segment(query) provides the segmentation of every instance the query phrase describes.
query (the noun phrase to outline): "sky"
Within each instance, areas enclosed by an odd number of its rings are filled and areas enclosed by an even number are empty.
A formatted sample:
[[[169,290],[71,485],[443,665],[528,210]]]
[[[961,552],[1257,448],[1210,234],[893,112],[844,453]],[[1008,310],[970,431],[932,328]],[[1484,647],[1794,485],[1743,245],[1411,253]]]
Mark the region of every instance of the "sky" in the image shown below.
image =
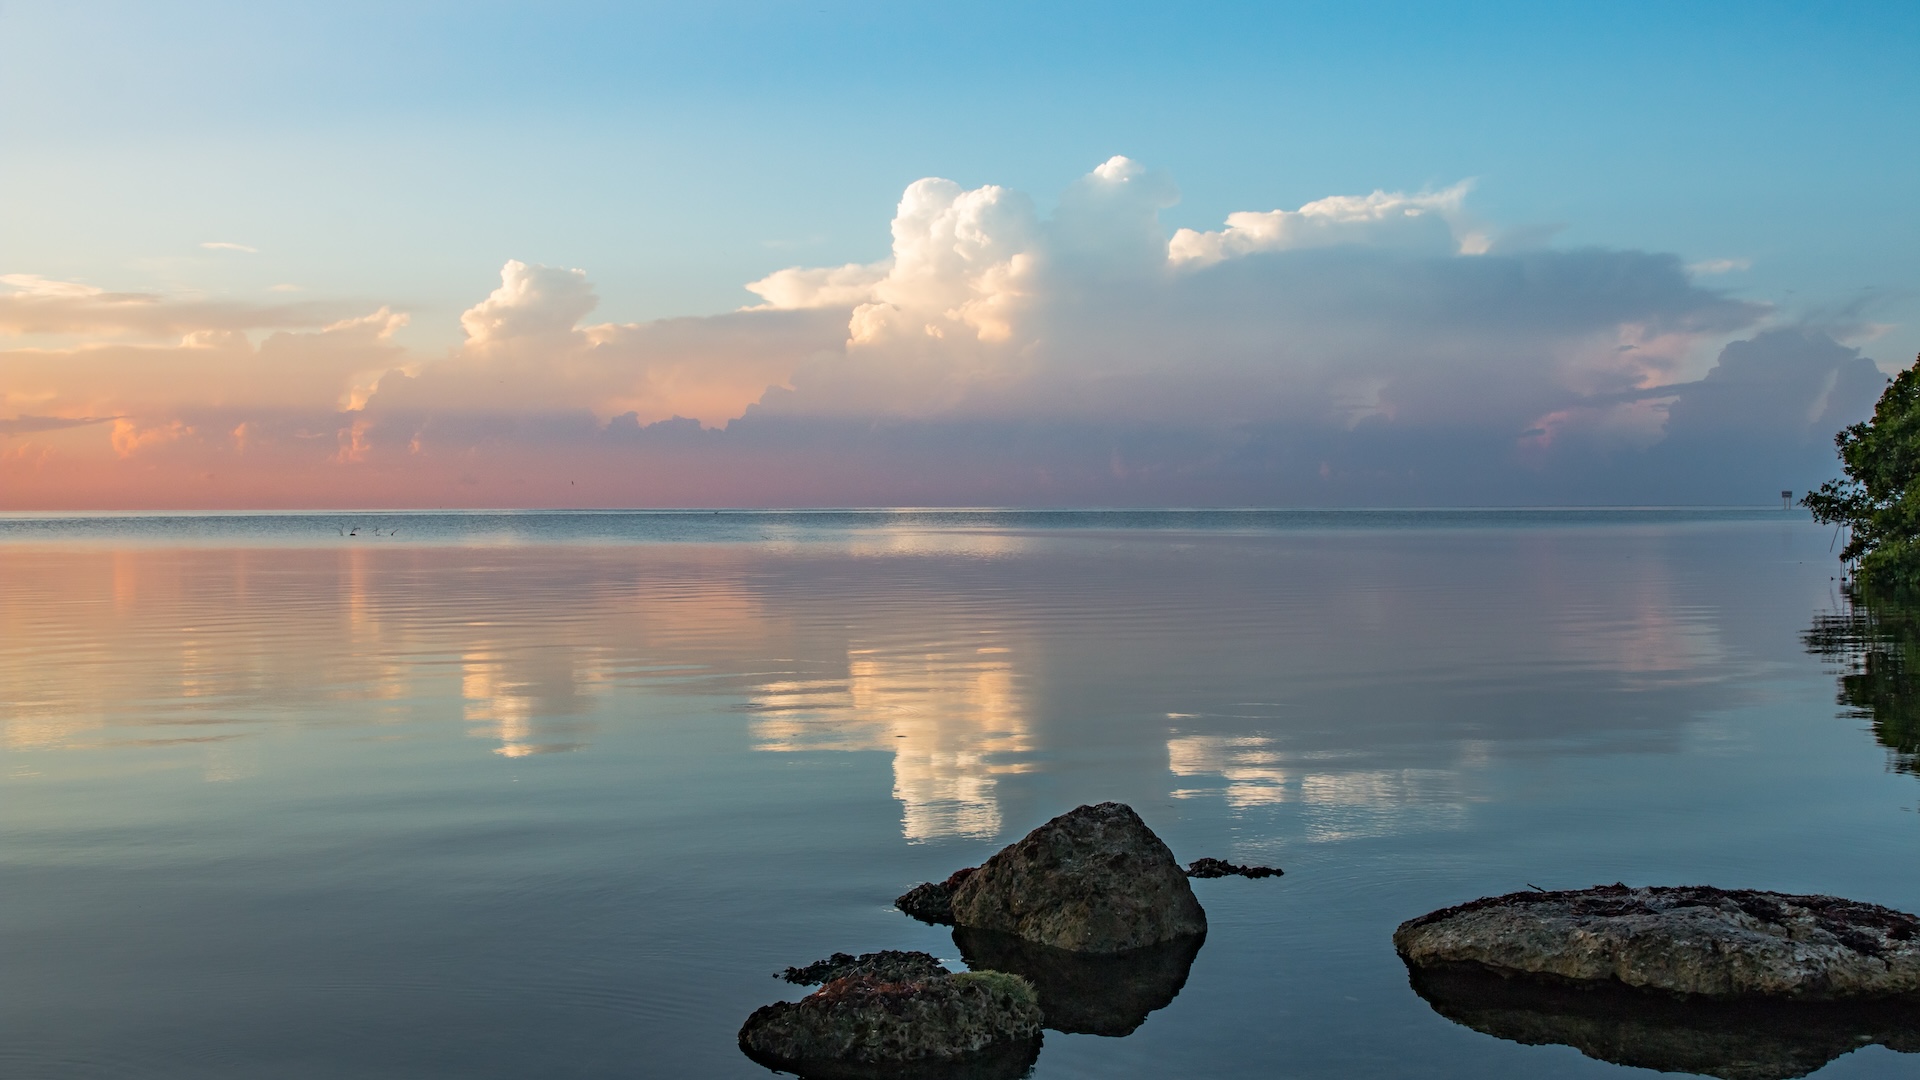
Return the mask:
[[[1835,475],[1832,432],[1867,415],[1886,378],[1920,353],[1918,8],[1910,4],[1473,4],[327,3],[0,3],[0,510],[511,506],[1147,505],[1347,506],[1766,503]]]

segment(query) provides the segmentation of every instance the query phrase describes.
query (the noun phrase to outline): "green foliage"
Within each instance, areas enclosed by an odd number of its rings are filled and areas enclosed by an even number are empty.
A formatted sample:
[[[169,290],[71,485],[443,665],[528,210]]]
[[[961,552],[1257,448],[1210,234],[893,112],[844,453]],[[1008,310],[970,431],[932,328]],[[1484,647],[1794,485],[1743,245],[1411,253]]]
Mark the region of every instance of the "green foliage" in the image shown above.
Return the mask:
[[[1920,364],[1896,375],[1880,398],[1871,419],[1844,429],[1834,437],[1848,479],[1829,481],[1801,501],[1819,522],[1847,526],[1850,536],[1840,558],[1856,565],[1855,580],[1863,588],[1884,593],[1920,593]]]
[[[1031,983],[1021,976],[992,970],[977,970],[957,973],[951,977],[958,983],[971,983],[980,985],[994,996],[1019,1003],[1037,1003],[1037,995]]]

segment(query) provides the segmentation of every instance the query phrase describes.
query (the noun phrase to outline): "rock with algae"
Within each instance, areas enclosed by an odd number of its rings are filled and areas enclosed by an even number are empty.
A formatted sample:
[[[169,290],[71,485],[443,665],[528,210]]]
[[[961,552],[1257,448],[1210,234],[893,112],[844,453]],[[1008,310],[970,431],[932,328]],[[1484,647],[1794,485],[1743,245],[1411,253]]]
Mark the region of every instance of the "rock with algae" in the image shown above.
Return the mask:
[[[1920,994],[1920,918],[1884,907],[1837,898],[1697,886],[1632,888],[1619,884],[1580,890],[1523,892],[1487,898],[1430,913],[1402,924],[1393,935],[1396,950],[1411,968],[1464,964],[1500,974],[1533,976],[1577,984],[1617,984],[1638,990],[1714,999],[1859,1000]]]
[[[950,973],[926,953],[888,952],[859,955],[839,954],[804,968],[789,969],[785,977],[800,983],[825,978],[825,986],[798,1002],[776,1002],[753,1012],[739,1032],[739,1045],[748,1057],[765,1066],[820,1080],[992,1080],[1021,1076],[1039,1053],[1042,1018],[1032,986],[1021,977],[992,971]]]

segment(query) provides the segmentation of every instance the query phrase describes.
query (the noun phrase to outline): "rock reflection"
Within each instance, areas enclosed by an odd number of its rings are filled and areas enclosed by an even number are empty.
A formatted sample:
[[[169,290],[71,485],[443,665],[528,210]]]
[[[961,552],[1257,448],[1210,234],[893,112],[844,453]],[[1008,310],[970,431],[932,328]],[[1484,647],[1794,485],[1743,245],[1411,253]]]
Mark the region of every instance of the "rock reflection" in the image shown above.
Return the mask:
[[[1115,955],[1090,955],[1039,945],[1005,933],[958,926],[952,935],[968,967],[1020,974],[1035,985],[1047,1028],[1065,1033],[1123,1037],[1138,1028],[1150,1014],[1170,1004],[1184,986],[1192,964],[1206,937],[1201,934]]]
[[[1750,1003],[1683,1000],[1616,988],[1577,988],[1518,978],[1505,978],[1482,969],[1416,968],[1409,971],[1412,988],[1440,1015],[1476,1031],[1526,1045],[1567,1045],[1592,1058],[1616,1064],[1659,1071],[1699,1074],[1733,1080],[1781,1080],[1808,1075],[1836,1058],[1867,1045],[1878,1044],[1902,1053],[1920,1052],[1920,1017],[1913,1002]]]
[[[1891,767],[1900,772],[1920,774],[1920,601],[1884,599],[1853,594],[1839,613],[1818,616],[1802,639],[1809,652],[1843,665],[1836,701],[1869,721],[1876,739],[1888,749]]]
[[[958,1060],[926,1060],[904,1065],[887,1065],[852,1062],[841,1062],[812,1066],[796,1074],[799,1080],[1019,1080],[1030,1075],[1042,1045],[1041,1037],[996,1044],[983,1051]],[[777,1073],[782,1073],[790,1063],[768,1060],[743,1047],[743,1051],[750,1060]]]
[[[917,842],[947,837],[983,839],[997,836],[1003,823],[996,788],[998,776],[1030,771],[1032,744],[1024,698],[1006,647],[987,645],[909,650],[849,649],[847,683],[768,682],[754,696],[753,707],[762,714],[753,727],[757,749],[773,751],[829,750],[890,752],[893,756],[894,797],[902,803],[902,831],[907,840]]]

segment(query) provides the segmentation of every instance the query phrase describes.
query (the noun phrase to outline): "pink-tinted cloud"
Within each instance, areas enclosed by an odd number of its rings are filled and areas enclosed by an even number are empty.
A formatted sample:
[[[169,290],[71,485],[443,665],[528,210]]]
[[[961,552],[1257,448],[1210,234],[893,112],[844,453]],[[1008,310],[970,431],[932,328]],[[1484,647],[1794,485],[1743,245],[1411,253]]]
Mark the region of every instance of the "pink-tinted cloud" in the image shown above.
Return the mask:
[[[79,339],[0,351],[0,498],[7,506],[779,504],[894,502],[1308,501],[1554,499],[1554,482],[1630,497],[1633,465],[1677,438],[1710,395],[1722,421],[1743,409],[1702,375],[1723,343],[1763,325],[1769,312],[1702,286],[1676,256],[1616,250],[1507,250],[1466,210],[1467,189],[1325,198],[1296,209],[1234,213],[1219,230],[1166,232],[1159,215],[1178,198],[1170,177],[1114,157],[1071,186],[1050,216],[1017,191],[927,178],[907,187],[892,222],[890,251],[872,263],[780,269],[747,286],[762,303],[728,314],[633,323],[591,322],[599,298],[586,271],[507,262],[498,287],[459,316],[465,341],[438,354],[405,349],[394,338],[407,316],[390,310],[322,320],[315,305],[263,306],[101,290],[17,273],[0,279],[0,330]],[[1857,408],[1863,359],[1829,340],[1741,372],[1786,397],[1826,394],[1809,415],[1828,423]],[[1721,440],[1753,434],[1721,422]]]
[[[258,305],[239,302],[163,296],[154,293],[110,292],[81,283],[55,280],[32,274],[0,274],[0,337],[32,334],[75,335],[109,338],[178,336],[195,332],[317,326],[331,321],[323,307],[315,304]]]

